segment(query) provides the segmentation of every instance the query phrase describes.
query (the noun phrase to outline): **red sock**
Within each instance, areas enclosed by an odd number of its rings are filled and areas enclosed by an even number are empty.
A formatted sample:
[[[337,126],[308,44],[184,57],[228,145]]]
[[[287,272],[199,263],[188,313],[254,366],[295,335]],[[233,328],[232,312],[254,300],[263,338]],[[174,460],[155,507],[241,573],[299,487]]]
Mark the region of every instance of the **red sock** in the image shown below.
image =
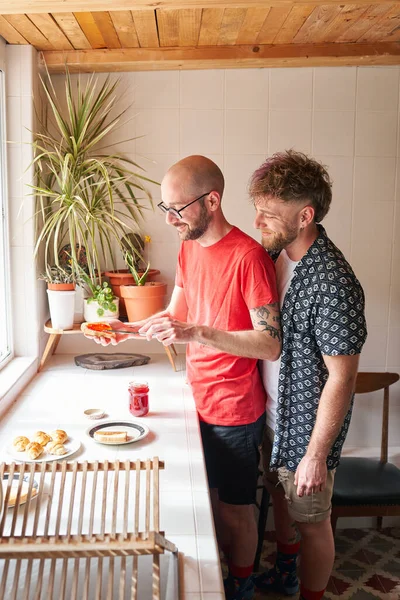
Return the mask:
[[[277,551],[282,553],[291,555],[298,554],[300,549],[300,542],[297,542],[293,544],[286,544],[282,543],[279,541],[277,541]]]
[[[324,588],[322,591],[313,591],[306,589],[301,583],[300,588],[300,599],[303,600],[321,600],[323,597],[325,590]]]
[[[247,579],[252,574],[253,570],[254,563],[246,567],[234,565],[233,563],[229,561],[229,571],[232,576],[239,579]]]

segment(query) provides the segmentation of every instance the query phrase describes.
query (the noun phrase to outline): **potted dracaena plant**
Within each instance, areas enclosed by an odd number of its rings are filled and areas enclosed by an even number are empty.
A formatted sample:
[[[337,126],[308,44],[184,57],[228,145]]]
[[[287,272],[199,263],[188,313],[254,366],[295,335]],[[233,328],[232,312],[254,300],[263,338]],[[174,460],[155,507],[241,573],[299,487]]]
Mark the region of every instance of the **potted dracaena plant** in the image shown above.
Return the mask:
[[[134,285],[120,285],[121,296],[124,301],[129,321],[133,322],[148,318],[165,307],[165,298],[167,291],[167,284],[160,282],[152,281],[148,281],[148,275],[150,271],[150,261],[142,271],[139,267],[141,257],[134,251],[125,250],[124,259],[134,280]]]
[[[116,113],[118,81],[112,82],[109,77],[101,84],[92,74],[84,86],[78,76],[76,86],[67,69],[63,94],[56,91],[50,77],[41,80],[47,105],[47,113],[40,123],[40,131],[36,133],[34,142],[36,183],[32,188],[37,201],[37,236],[35,255],[42,249],[45,263],[59,265],[59,252],[64,243],[70,248],[72,268],[76,268],[81,248],[84,248],[87,262],[87,273],[93,287],[102,286],[102,264],[110,261],[115,269],[115,248],[121,248],[121,240],[125,235],[139,230],[145,209],[153,207],[151,195],[145,186],[149,182],[156,183],[144,176],[135,162],[117,152],[107,152],[107,136],[122,125],[126,110]],[[66,97],[66,109],[62,108],[62,96]]]

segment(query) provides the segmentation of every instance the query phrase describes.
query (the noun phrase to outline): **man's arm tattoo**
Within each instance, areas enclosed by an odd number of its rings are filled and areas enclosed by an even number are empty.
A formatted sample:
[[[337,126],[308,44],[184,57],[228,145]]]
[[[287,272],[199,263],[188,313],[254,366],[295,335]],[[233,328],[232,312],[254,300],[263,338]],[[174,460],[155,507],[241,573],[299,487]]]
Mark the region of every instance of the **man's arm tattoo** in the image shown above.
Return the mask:
[[[275,339],[281,340],[280,318],[279,313],[279,303],[274,303],[274,304],[262,306],[250,310],[250,313],[254,329],[259,330],[266,331]]]

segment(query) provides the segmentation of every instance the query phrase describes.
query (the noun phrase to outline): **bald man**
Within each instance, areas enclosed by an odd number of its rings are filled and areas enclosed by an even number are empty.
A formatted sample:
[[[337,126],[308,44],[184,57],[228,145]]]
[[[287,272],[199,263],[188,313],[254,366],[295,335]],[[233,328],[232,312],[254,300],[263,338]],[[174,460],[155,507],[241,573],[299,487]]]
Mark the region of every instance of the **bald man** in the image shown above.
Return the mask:
[[[255,590],[251,578],[257,541],[257,530],[253,511],[258,475],[259,452],[266,420],[265,412],[266,396],[257,366],[257,359],[276,360],[282,351],[278,301],[273,263],[260,244],[226,221],[221,206],[225,180],[217,165],[203,156],[190,156],[173,165],[166,174],[161,185],[162,202],[157,206],[165,213],[167,224],[175,227],[182,242],[179,253],[175,285],[169,306],[165,311],[140,324],[131,324],[134,331],[141,325],[140,333],[145,333],[148,339],[155,337],[165,345],[187,342],[187,372],[198,413],[218,540],[228,559],[229,575],[225,582],[226,597],[230,600],[251,600]],[[129,338],[129,334],[117,334],[114,344]],[[104,345],[110,340],[101,340]]]

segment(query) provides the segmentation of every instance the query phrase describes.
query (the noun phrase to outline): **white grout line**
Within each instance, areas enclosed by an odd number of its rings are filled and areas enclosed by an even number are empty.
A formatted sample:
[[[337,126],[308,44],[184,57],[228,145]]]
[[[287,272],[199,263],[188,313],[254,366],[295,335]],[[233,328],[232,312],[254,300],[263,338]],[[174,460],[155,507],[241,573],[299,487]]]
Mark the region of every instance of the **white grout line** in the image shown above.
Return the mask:
[[[354,221],[355,205],[355,176],[356,154],[356,136],[357,114],[357,104],[358,84],[358,80],[359,68],[355,66],[356,72],[356,81],[354,101],[354,116],[353,139],[354,144],[352,160],[353,160],[352,171],[352,197],[350,219],[351,219],[350,230],[350,243],[349,256],[350,264],[352,264],[353,258],[352,252],[353,252]]]

